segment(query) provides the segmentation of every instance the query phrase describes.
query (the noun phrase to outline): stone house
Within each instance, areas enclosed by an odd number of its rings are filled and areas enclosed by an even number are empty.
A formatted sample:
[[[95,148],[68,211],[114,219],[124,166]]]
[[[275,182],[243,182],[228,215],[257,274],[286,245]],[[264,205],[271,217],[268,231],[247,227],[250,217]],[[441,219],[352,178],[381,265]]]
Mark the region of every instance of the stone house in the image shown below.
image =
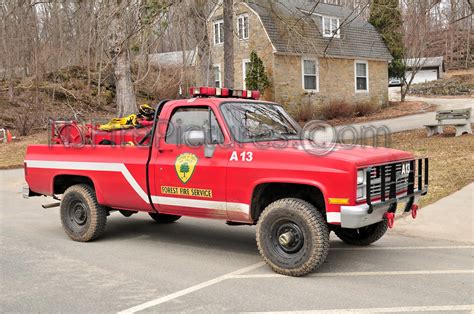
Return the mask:
[[[265,91],[265,98],[287,105],[306,103],[319,104],[334,100],[341,100],[349,103],[366,102],[382,105],[388,101],[388,64],[392,58],[380,35],[372,25],[359,17],[356,12],[341,6],[321,3],[315,0],[250,0],[246,1],[234,1],[234,80],[235,88],[245,88],[245,78],[251,52],[255,50],[263,62],[272,86]],[[224,56],[223,11],[222,4],[217,4],[208,18],[208,34],[211,41],[211,55],[213,66],[213,85],[220,87],[223,83]]]

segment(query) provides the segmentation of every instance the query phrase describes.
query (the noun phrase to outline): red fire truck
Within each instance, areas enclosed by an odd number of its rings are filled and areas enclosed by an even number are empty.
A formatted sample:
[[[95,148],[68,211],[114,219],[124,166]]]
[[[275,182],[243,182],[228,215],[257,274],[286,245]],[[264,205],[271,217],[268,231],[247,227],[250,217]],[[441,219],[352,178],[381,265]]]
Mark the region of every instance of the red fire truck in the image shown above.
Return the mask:
[[[44,195],[60,199],[60,216],[65,233],[74,241],[90,241],[98,238],[105,230],[107,215],[116,211],[128,216],[137,212],[147,212],[157,223],[173,223],[183,216],[224,220],[230,225],[256,225],[256,240],[261,256],[273,270],[284,275],[302,276],[318,268],[324,261],[328,253],[330,230],[344,242],[354,245],[368,245],[380,239],[392,224],[397,207],[416,216],[419,198],[428,192],[428,159],[414,159],[411,153],[385,148],[336,145],[328,154],[313,154],[304,147],[311,144],[298,124],[278,104],[258,100],[258,92],[202,87],[191,89],[192,99],[163,101],[157,105],[153,124],[135,145],[96,145],[92,141],[81,145],[30,145],[27,149],[24,167],[27,186],[24,191],[25,197]]]

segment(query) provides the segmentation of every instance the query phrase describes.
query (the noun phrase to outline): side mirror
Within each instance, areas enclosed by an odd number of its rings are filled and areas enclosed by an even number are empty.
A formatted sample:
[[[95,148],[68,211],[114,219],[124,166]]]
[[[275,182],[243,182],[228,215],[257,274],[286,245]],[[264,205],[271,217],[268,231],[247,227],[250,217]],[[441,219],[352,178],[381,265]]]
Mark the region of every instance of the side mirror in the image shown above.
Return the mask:
[[[205,157],[208,158],[212,158],[214,154],[216,147],[216,145],[205,145],[204,152]]]
[[[193,146],[200,146],[204,144],[205,142],[205,136],[204,131],[200,130],[189,130],[191,131],[187,131],[184,135],[184,142],[186,145]]]

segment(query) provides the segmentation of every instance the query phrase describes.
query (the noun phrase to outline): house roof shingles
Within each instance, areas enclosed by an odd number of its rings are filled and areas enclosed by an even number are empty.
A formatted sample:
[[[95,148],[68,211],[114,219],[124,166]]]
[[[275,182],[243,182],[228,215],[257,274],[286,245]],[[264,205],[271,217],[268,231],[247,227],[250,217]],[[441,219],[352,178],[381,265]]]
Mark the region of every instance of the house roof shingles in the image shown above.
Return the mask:
[[[277,53],[300,54],[314,54],[324,56],[377,59],[390,61],[392,57],[377,30],[369,23],[364,20],[354,11],[340,6],[330,5],[308,0],[246,0],[247,5],[258,14],[267,33]],[[338,17],[340,24],[340,38],[331,38],[323,37],[322,33],[320,16]]]
[[[418,58],[414,58],[406,59],[406,65],[409,67],[415,67],[419,66],[423,68],[426,67],[442,67],[444,66],[443,55],[438,57]]]

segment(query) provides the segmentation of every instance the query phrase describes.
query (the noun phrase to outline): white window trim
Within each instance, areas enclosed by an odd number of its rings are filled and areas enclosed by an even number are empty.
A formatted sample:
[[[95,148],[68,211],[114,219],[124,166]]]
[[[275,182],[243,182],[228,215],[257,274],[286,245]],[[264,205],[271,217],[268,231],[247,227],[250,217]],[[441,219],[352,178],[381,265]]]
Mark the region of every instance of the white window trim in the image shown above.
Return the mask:
[[[246,77],[245,64],[250,62],[250,59],[243,59],[242,62],[242,89],[246,90]]]
[[[305,92],[315,93],[319,92],[319,62],[317,58],[307,57],[302,57],[301,62],[301,73],[302,83],[302,87]],[[305,83],[304,76],[305,78],[304,67],[304,62],[305,60],[310,61],[315,61],[316,65],[316,89],[305,89]]]
[[[250,24],[249,15],[247,14],[242,14],[237,16],[237,31],[238,39],[242,41],[245,41],[249,39],[250,33]],[[239,22],[241,18],[244,18],[247,17],[248,24],[247,37],[245,37],[244,33],[246,32],[242,31],[242,38],[239,37],[239,33],[240,29],[239,30],[240,25]],[[241,25],[245,25],[244,23]],[[244,21],[245,23],[245,20]]]
[[[328,16],[322,16],[322,33],[323,37],[331,38],[332,37],[336,38],[340,38],[340,19],[336,17]],[[337,30],[335,34],[333,34],[331,27],[331,19],[336,19],[337,21],[337,26],[336,30]],[[325,30],[325,19],[329,19],[330,30],[331,34],[326,34]]]
[[[364,60],[355,60],[354,63],[354,74],[355,88],[355,92],[358,93],[369,93],[369,68],[368,61]],[[357,87],[357,64],[361,63],[359,64],[365,64],[366,66],[366,73],[367,85],[367,89],[365,90],[358,90]]]
[[[214,77],[213,83],[213,87],[215,87],[215,82],[218,81],[219,81],[220,88],[224,87],[222,85],[222,79],[221,64],[213,64],[213,72],[215,67],[216,69],[216,66],[219,70],[218,69],[219,75],[218,80]],[[213,74],[214,76],[214,73]]]
[[[216,41],[216,30],[215,25],[217,25],[221,23],[223,24],[224,23],[223,19],[219,19],[221,20],[214,21],[213,24],[213,41],[215,46],[220,46],[224,44],[224,39],[222,42],[218,43]],[[220,27],[218,26],[219,38],[221,37],[220,31]]]

